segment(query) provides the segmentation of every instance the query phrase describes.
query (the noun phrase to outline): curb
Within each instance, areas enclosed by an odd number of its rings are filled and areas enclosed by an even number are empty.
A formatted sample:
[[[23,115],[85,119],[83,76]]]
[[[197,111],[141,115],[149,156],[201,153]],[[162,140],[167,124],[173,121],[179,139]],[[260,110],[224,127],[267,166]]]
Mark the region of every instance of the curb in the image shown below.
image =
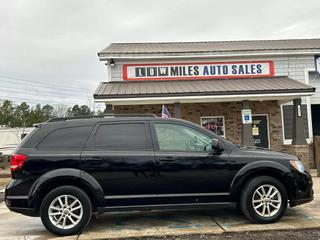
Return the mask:
[[[10,173],[6,173],[4,174],[0,174],[0,178],[11,178],[11,174]]]
[[[7,170],[0,169],[0,178],[11,178],[11,174],[10,170],[5,169]]]
[[[183,234],[172,234],[141,236],[118,237],[114,238],[115,237],[97,237],[97,238],[90,236],[86,236],[81,234],[77,235],[76,239],[91,240],[117,240],[115,239],[122,240],[160,240],[165,239],[169,240],[184,239],[210,239],[210,237],[222,237],[228,239],[228,238],[232,239],[232,236],[237,235],[241,235],[245,236],[248,234],[260,234],[264,233],[283,232],[291,232],[306,231],[310,230],[311,231],[320,229],[319,227],[305,227],[307,228],[289,229],[279,229],[271,230],[273,229],[263,230],[256,230],[252,231],[248,230],[240,231],[227,231],[219,233],[209,233],[187,234],[189,233]],[[69,238],[66,238],[66,240],[69,240]]]
[[[2,166],[0,169],[0,178],[11,178],[11,173],[10,169],[6,168],[4,170]]]

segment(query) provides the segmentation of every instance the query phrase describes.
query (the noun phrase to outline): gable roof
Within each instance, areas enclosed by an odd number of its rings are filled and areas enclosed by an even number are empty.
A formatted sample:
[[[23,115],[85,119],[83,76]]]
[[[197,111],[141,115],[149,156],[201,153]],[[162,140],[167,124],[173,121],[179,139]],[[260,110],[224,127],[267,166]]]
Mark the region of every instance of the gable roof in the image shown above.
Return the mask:
[[[117,57],[133,55],[161,55],[171,54],[175,55],[188,54],[196,54],[227,52],[252,52],[261,51],[265,52],[297,50],[320,50],[320,39],[286,39],[282,40],[259,40],[237,41],[219,41],[197,42],[160,42],[138,43],[112,43],[98,53],[98,57]]]

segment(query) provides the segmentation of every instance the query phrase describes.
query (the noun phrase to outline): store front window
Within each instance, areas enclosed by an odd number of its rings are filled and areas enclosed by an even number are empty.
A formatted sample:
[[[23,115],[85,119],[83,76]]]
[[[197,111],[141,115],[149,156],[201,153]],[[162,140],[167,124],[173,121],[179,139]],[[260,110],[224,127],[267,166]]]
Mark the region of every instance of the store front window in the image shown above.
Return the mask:
[[[218,135],[225,138],[225,121],[223,116],[204,116],[202,117],[201,118],[201,126]]]
[[[284,143],[287,144],[291,144],[293,135],[293,121],[294,117],[293,110],[293,105],[282,105],[282,119],[283,123],[284,139]],[[308,128],[309,128],[308,123],[307,109],[307,105],[303,104],[302,104],[301,108],[301,112],[304,123],[305,136],[306,136],[308,142],[309,137],[309,133]]]

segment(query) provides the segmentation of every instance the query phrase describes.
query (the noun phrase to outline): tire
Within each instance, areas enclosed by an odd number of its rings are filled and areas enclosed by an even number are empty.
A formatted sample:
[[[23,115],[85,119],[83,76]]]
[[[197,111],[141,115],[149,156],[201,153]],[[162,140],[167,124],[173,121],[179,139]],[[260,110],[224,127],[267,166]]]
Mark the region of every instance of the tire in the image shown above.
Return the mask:
[[[278,221],[283,215],[287,207],[288,199],[286,190],[283,184],[278,180],[272,177],[266,176],[261,176],[252,179],[246,184],[241,194],[240,199],[240,207],[242,212],[251,222],[264,224],[271,223]],[[270,189],[272,189],[270,194],[268,195]]]
[[[55,234],[60,236],[73,235],[82,232],[89,223],[91,219],[92,213],[92,205],[90,200],[88,196],[84,191],[79,188],[72,186],[62,186],[53,190],[46,195],[41,205],[40,210],[40,214],[42,222],[46,229],[51,232]],[[66,208],[67,205],[65,205],[66,199],[67,199],[69,209]],[[74,209],[73,212],[69,210]]]

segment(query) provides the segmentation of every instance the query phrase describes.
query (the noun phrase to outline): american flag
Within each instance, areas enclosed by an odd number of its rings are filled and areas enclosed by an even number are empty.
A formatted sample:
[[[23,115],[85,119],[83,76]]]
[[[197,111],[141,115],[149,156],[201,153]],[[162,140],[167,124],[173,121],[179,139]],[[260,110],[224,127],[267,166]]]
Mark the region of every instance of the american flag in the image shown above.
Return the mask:
[[[161,113],[162,118],[171,118],[170,112],[168,110],[165,105],[162,105],[162,115]]]

